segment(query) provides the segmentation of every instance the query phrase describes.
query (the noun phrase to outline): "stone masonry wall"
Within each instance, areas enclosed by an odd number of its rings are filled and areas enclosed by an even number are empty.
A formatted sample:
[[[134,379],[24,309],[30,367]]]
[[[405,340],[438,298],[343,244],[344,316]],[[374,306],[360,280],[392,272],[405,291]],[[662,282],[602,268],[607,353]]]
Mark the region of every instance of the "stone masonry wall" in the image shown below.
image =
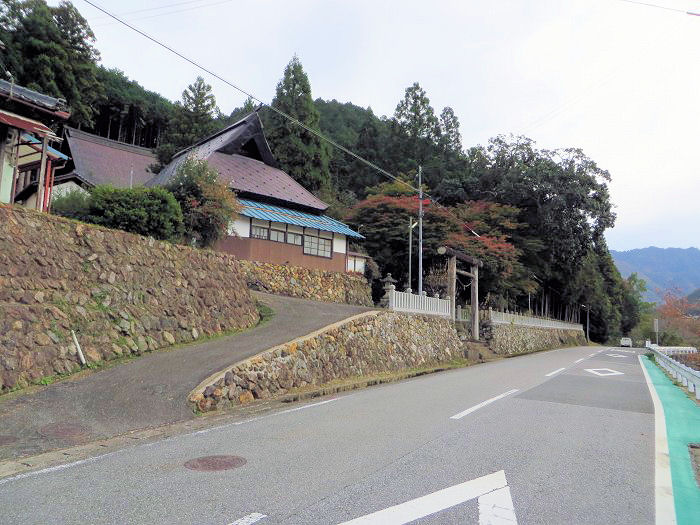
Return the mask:
[[[484,323],[481,332],[493,352],[500,355],[516,355],[576,345],[586,345],[585,335],[582,330],[571,330],[531,327],[512,324],[500,324]]]
[[[463,354],[461,342],[451,322],[442,318],[373,311],[361,314],[289,343],[279,346],[239,363],[207,380],[194,391],[189,399],[202,411],[212,410],[220,403],[232,402],[239,404],[283,394],[294,388],[327,383],[333,380],[405,369],[449,361]]]
[[[249,286],[260,291],[276,294],[304,298],[321,301],[342,303],[366,306],[372,306],[371,291],[366,279],[359,275],[325,271],[294,266],[286,266],[254,261],[241,260],[240,264],[244,269],[247,282]]]
[[[198,250],[123,232],[80,223],[18,207],[0,205],[0,392],[55,374],[72,372],[79,368],[79,359],[69,331],[74,329],[87,362],[95,362],[150,350],[256,324],[259,316],[238,263],[233,257],[218,252]]]

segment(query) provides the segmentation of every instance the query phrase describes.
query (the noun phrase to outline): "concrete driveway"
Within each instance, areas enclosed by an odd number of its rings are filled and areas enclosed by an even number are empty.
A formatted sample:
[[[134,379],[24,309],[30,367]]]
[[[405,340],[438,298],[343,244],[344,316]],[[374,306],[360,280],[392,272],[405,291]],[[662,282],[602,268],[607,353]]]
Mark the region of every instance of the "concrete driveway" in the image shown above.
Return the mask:
[[[4,400],[0,398],[0,432],[6,445],[0,446],[0,460],[13,459],[110,437],[134,430],[157,426],[193,418],[194,414],[185,401],[189,391],[211,374],[235,362],[368,309],[363,307],[313,301],[258,293],[254,293],[256,298],[274,310],[275,314],[270,321],[246,332],[201,343],[148,354],[131,362],[93,373],[84,378],[61,381],[35,392]]]

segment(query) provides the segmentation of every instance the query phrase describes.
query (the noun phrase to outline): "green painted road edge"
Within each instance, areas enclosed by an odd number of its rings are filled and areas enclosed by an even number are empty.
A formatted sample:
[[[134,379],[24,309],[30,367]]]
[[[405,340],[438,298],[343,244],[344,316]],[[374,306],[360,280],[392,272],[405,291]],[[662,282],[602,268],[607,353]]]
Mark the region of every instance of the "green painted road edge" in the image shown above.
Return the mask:
[[[644,356],[642,360],[663,406],[670,459],[672,484],[676,515],[676,522],[680,525],[697,525],[700,514],[700,488],[696,483],[688,447],[689,443],[700,443],[700,407],[683,392],[681,388],[676,386],[661,369]]]

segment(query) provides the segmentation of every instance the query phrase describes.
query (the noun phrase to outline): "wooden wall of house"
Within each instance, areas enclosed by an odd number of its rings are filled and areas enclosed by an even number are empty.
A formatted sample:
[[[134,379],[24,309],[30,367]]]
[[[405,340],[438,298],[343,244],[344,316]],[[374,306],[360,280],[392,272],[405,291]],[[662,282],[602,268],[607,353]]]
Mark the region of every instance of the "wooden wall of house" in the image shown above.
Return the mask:
[[[336,272],[346,272],[346,253],[332,252],[332,258],[307,255],[303,254],[303,247],[290,244],[258,239],[234,237],[230,236],[220,241],[216,246],[217,250],[232,254],[241,259],[272,263],[273,264],[292,266],[298,266]]]

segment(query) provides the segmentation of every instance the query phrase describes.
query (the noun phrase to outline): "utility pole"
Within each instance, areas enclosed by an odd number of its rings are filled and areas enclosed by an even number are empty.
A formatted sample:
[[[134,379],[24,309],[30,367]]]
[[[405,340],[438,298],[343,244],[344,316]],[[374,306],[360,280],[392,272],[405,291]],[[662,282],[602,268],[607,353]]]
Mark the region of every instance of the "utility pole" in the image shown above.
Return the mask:
[[[407,288],[410,290],[412,286],[412,229],[419,223],[414,222],[412,218],[409,218],[409,236],[408,259],[408,281]]]
[[[423,217],[423,201],[422,178],[422,166],[419,166],[418,171],[419,201],[419,265],[418,290],[418,294],[422,296],[423,290],[423,231],[422,227]]]

